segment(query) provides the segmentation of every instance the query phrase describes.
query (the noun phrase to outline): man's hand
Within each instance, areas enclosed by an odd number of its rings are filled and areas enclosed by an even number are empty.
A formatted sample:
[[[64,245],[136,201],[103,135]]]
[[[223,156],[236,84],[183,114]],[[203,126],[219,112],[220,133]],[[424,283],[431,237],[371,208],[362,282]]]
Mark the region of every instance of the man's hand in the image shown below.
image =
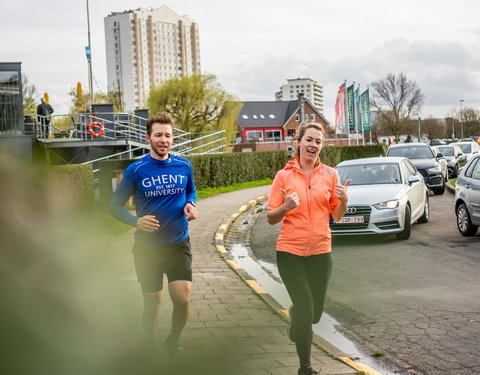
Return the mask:
[[[298,196],[296,192],[294,192],[290,195],[288,195],[284,189],[280,189],[283,195],[284,200],[284,204],[283,204],[286,210],[289,211],[299,206],[299,200]]]
[[[143,232],[153,232],[159,229],[160,225],[159,226],[159,221],[152,215],[146,215],[142,217],[137,221],[137,229]]]
[[[189,202],[185,205],[184,209],[184,213],[187,219],[187,221],[190,221],[198,218],[198,212],[195,206],[194,206]]]

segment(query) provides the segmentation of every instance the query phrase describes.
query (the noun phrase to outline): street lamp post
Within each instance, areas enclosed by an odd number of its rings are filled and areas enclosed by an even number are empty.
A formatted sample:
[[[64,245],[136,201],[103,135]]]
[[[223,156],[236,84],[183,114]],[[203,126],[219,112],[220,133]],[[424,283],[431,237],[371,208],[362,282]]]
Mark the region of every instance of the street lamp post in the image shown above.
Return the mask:
[[[460,100],[460,116],[461,132],[461,137],[463,140],[464,136],[463,127],[462,104],[464,101],[465,100]]]
[[[88,81],[89,85],[90,107],[90,111],[92,110],[93,100],[93,91],[92,72],[91,51],[90,29],[89,10],[89,5],[88,0],[86,0],[87,12],[87,16],[88,38],[88,45],[86,49],[87,50],[88,72],[89,79]]]

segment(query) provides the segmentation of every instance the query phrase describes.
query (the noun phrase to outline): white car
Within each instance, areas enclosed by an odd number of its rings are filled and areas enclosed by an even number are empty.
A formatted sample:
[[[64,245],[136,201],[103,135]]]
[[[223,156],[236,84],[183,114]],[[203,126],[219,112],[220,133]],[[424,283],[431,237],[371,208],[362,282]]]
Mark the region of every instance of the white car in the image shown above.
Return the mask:
[[[391,234],[395,234],[398,239],[406,239],[410,238],[411,225],[417,222],[426,223],[429,219],[429,196],[427,187],[422,176],[411,162],[406,157],[375,157],[343,161],[336,166],[342,183],[345,183],[348,179],[352,180],[348,187],[348,207],[347,212],[342,219],[337,222],[330,218],[330,227],[333,235]]]
[[[466,155],[466,160],[467,162],[475,155],[480,153],[480,147],[477,143],[472,140],[473,141],[464,141],[451,143],[450,145],[456,145],[460,147],[465,155]]]

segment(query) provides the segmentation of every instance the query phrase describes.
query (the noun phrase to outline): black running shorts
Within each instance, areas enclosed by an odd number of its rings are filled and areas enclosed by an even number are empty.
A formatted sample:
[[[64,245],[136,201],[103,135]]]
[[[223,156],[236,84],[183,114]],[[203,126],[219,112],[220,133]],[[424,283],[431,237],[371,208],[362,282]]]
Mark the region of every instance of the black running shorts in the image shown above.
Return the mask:
[[[149,246],[145,246],[135,243],[133,247],[134,262],[138,281],[140,282],[143,293],[151,293],[163,290],[163,275],[166,274],[169,282],[180,280],[192,281],[192,257],[189,236],[185,241],[179,244],[175,245],[153,247]]]

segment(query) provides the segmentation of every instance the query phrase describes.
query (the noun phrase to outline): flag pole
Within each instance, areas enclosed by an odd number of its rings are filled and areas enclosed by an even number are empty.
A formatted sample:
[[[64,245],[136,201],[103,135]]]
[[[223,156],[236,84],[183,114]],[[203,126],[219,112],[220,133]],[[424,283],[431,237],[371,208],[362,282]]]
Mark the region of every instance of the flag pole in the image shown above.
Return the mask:
[[[355,89],[355,81],[353,81],[353,104],[352,102],[353,110],[353,115],[354,133],[357,147],[359,145],[358,136],[358,128],[356,122],[357,122],[355,110],[356,110]]]
[[[349,147],[351,145],[350,140],[350,131],[348,121],[348,116],[345,116],[346,125],[348,132],[348,143]],[[347,96],[347,92],[345,92],[344,107],[345,105],[345,113],[348,114]],[[347,80],[345,78],[344,82],[345,86],[345,90],[347,89],[347,85],[346,84]]]
[[[364,127],[363,124],[363,119],[361,107],[361,97],[359,97],[360,103],[360,112],[359,116],[360,120],[360,124],[362,132],[362,142],[365,147]],[[360,83],[358,88],[359,92],[360,94]]]

